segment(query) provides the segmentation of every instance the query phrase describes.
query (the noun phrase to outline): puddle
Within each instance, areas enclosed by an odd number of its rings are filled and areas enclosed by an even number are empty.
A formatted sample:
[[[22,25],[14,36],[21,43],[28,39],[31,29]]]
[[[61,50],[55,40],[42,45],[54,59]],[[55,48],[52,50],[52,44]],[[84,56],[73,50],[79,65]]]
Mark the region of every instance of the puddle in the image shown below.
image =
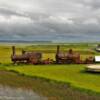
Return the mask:
[[[31,90],[27,90],[19,88],[15,89],[15,88],[8,87],[0,86],[0,100],[47,100],[47,98],[46,97],[42,97],[35,93]]]

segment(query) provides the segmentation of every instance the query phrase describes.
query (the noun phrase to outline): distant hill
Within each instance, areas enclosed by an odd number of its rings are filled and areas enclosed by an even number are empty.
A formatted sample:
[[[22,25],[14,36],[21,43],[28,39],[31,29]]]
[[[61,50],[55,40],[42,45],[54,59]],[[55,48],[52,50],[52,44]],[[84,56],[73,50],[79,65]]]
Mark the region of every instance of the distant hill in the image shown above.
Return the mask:
[[[22,40],[0,40],[0,42],[5,43],[52,43],[52,41],[34,41]]]

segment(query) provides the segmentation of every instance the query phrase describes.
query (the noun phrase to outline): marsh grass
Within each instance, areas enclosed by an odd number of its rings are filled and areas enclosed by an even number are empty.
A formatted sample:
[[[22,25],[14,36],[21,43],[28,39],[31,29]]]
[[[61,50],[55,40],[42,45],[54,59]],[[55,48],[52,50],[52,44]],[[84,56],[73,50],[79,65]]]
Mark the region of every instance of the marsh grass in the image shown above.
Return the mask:
[[[13,65],[10,58],[12,53],[11,49],[11,45],[9,46],[2,46],[1,44],[0,49],[0,74],[0,83],[4,85],[8,85],[12,87],[18,87],[29,88],[33,89],[36,92],[40,94],[48,96],[50,100],[66,100],[67,97],[67,100],[99,100],[100,98],[97,94],[97,92],[100,96],[100,75],[98,74],[86,73],[84,72],[85,68],[85,65],[72,65],[74,64],[68,65],[24,65],[26,64]],[[50,59],[55,59],[56,46],[54,45],[43,45],[19,46],[17,45],[16,49],[16,53],[19,54],[21,54],[21,50],[23,49],[33,51],[38,51],[43,53],[43,59],[52,58]],[[65,52],[70,48],[74,49],[75,51],[81,53],[82,59],[84,59],[89,56],[100,55],[100,53],[95,52],[93,49],[96,46],[93,44],[81,44],[73,45],[75,44],[71,44],[69,45],[62,45],[61,48],[62,51]],[[10,71],[12,72],[7,72]],[[25,78],[27,77],[28,79]]]
[[[100,94],[100,75],[88,73],[86,71],[86,73],[82,71],[85,71],[85,65],[75,65],[71,64],[73,65],[44,65],[46,66],[42,65],[35,65],[37,66],[33,65],[25,66],[26,65],[21,66],[11,67],[6,67],[7,70],[15,71],[21,74],[25,74],[24,75],[35,77],[33,76],[37,77],[40,77],[52,80],[60,81],[66,83],[70,83],[72,87],[77,87],[82,88],[96,92],[99,92]]]
[[[0,70],[0,84],[2,84],[4,86],[8,86],[14,88],[32,89],[33,91],[41,96],[47,97],[48,99],[49,100],[67,100],[65,99],[70,100],[99,100],[100,98],[100,96],[96,94],[92,95],[88,93],[84,92],[81,92],[76,89],[71,88],[70,85],[68,85],[64,83],[50,80],[48,80],[44,78],[33,77],[23,76],[17,73],[13,72],[9,72],[4,70]]]

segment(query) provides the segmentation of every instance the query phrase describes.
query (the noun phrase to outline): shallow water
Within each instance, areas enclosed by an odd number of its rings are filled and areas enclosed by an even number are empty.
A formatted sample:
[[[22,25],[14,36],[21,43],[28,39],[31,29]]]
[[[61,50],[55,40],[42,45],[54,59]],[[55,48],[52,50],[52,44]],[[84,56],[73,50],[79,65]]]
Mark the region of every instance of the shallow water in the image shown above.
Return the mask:
[[[19,88],[15,89],[17,88],[6,87],[8,86],[3,87],[5,86],[0,86],[0,100],[47,100],[47,98],[46,97],[42,97],[35,93],[31,90],[27,90]]]

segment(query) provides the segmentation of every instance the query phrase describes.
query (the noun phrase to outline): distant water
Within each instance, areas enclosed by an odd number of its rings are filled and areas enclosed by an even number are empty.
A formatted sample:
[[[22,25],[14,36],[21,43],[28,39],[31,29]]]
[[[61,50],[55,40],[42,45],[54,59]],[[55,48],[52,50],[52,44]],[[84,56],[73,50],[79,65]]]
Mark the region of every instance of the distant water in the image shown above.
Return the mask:
[[[47,100],[47,98],[45,97],[40,96],[32,91],[33,90],[24,90],[20,88],[18,89],[13,88],[9,87],[6,87],[0,86],[0,100]]]
[[[24,37],[20,38],[20,41],[19,39],[9,38],[11,39],[1,38],[0,36],[0,44],[1,42],[4,43],[18,43],[16,44],[21,43],[25,43],[25,44],[29,43],[27,44],[32,43],[44,43],[42,44],[49,43],[57,43],[55,42],[60,43],[64,43],[62,42],[67,43],[77,43],[84,42],[82,43],[87,42],[91,42],[89,43],[94,42],[100,42],[100,33],[83,33],[85,34],[81,33],[68,33],[70,34],[67,33],[63,34],[65,33],[61,34],[46,34],[42,35],[44,34],[39,35],[35,35],[26,37],[22,36]]]
[[[82,43],[87,42],[85,43],[90,42],[88,43],[95,42],[100,42],[100,34],[96,33],[97,34],[90,33],[92,34],[61,34],[56,36],[55,39],[51,40],[54,42],[61,42],[74,43],[80,43],[81,42]]]

